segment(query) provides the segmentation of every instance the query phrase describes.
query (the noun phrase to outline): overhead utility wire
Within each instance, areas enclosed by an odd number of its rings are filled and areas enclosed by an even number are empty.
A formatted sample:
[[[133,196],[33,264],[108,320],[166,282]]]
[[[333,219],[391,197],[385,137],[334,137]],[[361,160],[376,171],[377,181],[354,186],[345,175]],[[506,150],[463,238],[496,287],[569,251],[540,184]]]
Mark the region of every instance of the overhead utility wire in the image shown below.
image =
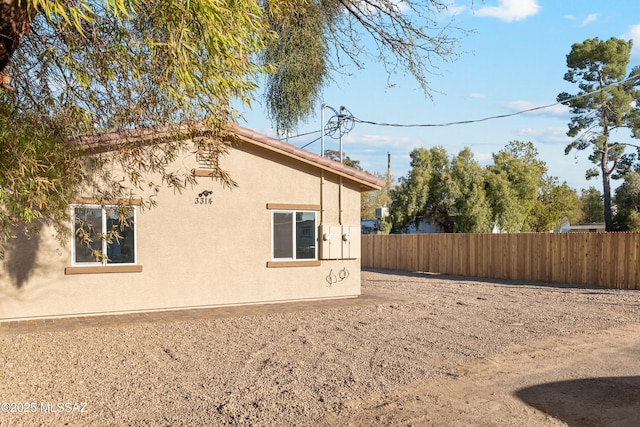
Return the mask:
[[[386,123],[382,123],[364,120],[354,117],[355,122],[379,126],[396,127],[443,127],[456,125],[469,124],[492,120],[497,119],[504,118],[542,109],[549,108],[556,105],[565,103],[570,100],[564,101],[520,111],[512,113],[487,117],[484,118],[460,121],[432,124],[408,124]]]
[[[322,138],[322,135],[320,136],[308,143],[300,147],[299,148],[303,149],[312,144],[316,142]],[[326,132],[325,130],[324,136],[330,136],[330,134],[332,130],[327,130]],[[308,134],[302,134],[305,135],[320,132],[322,131],[318,130],[317,131],[306,133]],[[302,135],[298,135],[301,136],[303,136]]]
[[[312,144],[321,139],[321,137],[319,137],[306,144],[300,147],[302,149],[303,149]],[[326,137],[326,134],[325,135]]]
[[[593,91],[586,94],[573,96],[563,101],[559,101],[555,103],[523,110],[512,113],[505,114],[486,117],[484,118],[435,124],[408,124],[386,123],[382,123],[364,120],[353,117],[353,120],[360,123],[379,126],[398,127],[443,127],[455,125],[468,124],[515,116],[529,112],[549,108],[558,105],[567,103],[573,100],[592,95],[605,90],[611,87],[619,85],[633,79],[638,79],[640,76],[631,76],[619,82],[614,83]]]
[[[639,77],[640,76],[631,76],[619,82],[604,86],[604,87],[582,95],[577,95],[568,99],[551,104],[531,108],[511,113],[486,117],[484,118],[435,124],[408,124],[386,123],[381,123],[359,119],[351,114],[347,115],[354,122],[379,126],[396,127],[443,127],[455,125],[476,123],[486,121],[514,116],[551,107],[562,104],[603,91],[611,87],[616,86]],[[309,135],[321,132],[320,130],[313,131],[288,137],[290,139]],[[303,149],[320,140],[321,136],[300,147]],[[326,131],[324,136],[327,136],[331,133]]]
[[[320,130],[313,130],[315,131],[306,132],[308,133],[299,134],[292,136],[287,136],[286,139],[291,139],[300,137],[305,136],[306,136],[320,132],[322,131]]]

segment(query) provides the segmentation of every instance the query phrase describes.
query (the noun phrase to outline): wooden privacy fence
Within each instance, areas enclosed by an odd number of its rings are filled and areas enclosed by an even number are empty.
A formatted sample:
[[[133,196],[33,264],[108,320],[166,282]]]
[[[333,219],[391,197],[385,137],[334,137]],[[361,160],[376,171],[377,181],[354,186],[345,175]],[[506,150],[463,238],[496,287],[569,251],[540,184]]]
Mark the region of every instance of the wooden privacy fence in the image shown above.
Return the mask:
[[[630,289],[640,289],[640,233],[526,233],[504,234],[418,234],[396,235],[362,235],[362,266],[369,268],[391,269],[415,272],[425,272],[487,278],[533,281]]]

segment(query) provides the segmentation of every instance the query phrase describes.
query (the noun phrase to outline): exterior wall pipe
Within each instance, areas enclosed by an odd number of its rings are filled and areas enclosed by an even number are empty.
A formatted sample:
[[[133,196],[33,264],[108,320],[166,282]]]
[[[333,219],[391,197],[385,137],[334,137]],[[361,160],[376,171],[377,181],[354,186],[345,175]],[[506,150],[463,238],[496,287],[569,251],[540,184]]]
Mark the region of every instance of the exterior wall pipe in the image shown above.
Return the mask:
[[[327,106],[324,102],[321,106],[321,147],[320,156],[324,156],[325,154],[325,149],[324,145],[325,145],[324,141],[325,131],[325,115],[324,113]]]

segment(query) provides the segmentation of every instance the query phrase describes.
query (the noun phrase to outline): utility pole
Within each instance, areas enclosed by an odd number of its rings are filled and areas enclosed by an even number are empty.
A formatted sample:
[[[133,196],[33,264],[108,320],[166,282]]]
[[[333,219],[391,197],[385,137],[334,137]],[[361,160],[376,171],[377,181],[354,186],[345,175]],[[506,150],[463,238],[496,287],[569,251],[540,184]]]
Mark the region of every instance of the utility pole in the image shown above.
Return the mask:
[[[391,174],[390,170],[391,164],[391,156],[389,152],[387,154],[388,158],[387,173],[387,194],[389,194],[391,187]]]

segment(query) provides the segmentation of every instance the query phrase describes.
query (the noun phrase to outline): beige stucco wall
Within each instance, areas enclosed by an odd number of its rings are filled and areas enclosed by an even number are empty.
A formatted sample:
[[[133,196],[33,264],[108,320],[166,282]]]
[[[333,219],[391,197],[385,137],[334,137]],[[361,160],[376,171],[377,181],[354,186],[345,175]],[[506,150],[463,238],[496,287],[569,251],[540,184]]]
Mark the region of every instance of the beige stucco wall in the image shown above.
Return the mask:
[[[320,266],[304,267],[266,268],[271,258],[271,213],[266,203],[305,204],[323,204],[323,224],[337,226],[342,218],[342,224],[359,231],[360,213],[360,193],[345,178],[340,192],[340,178],[325,170],[323,180],[319,169],[244,142],[222,161],[223,168],[230,171],[239,187],[229,190],[209,178],[198,178],[198,185],[179,194],[163,189],[157,197],[159,205],[151,210],[137,212],[137,241],[138,263],[144,267],[141,273],[112,273],[65,275],[63,269],[71,265],[70,244],[61,248],[48,229],[43,229],[39,237],[25,242],[18,240],[9,248],[0,266],[0,320],[27,318],[212,306],[357,296],[360,292],[360,255],[352,259],[322,260]],[[195,198],[204,190],[213,191],[211,204],[195,204]],[[196,167],[194,154],[179,161],[186,168]],[[360,239],[359,232],[352,235],[352,239]],[[341,199],[344,212],[338,213]],[[345,272],[349,276],[336,282]]]

